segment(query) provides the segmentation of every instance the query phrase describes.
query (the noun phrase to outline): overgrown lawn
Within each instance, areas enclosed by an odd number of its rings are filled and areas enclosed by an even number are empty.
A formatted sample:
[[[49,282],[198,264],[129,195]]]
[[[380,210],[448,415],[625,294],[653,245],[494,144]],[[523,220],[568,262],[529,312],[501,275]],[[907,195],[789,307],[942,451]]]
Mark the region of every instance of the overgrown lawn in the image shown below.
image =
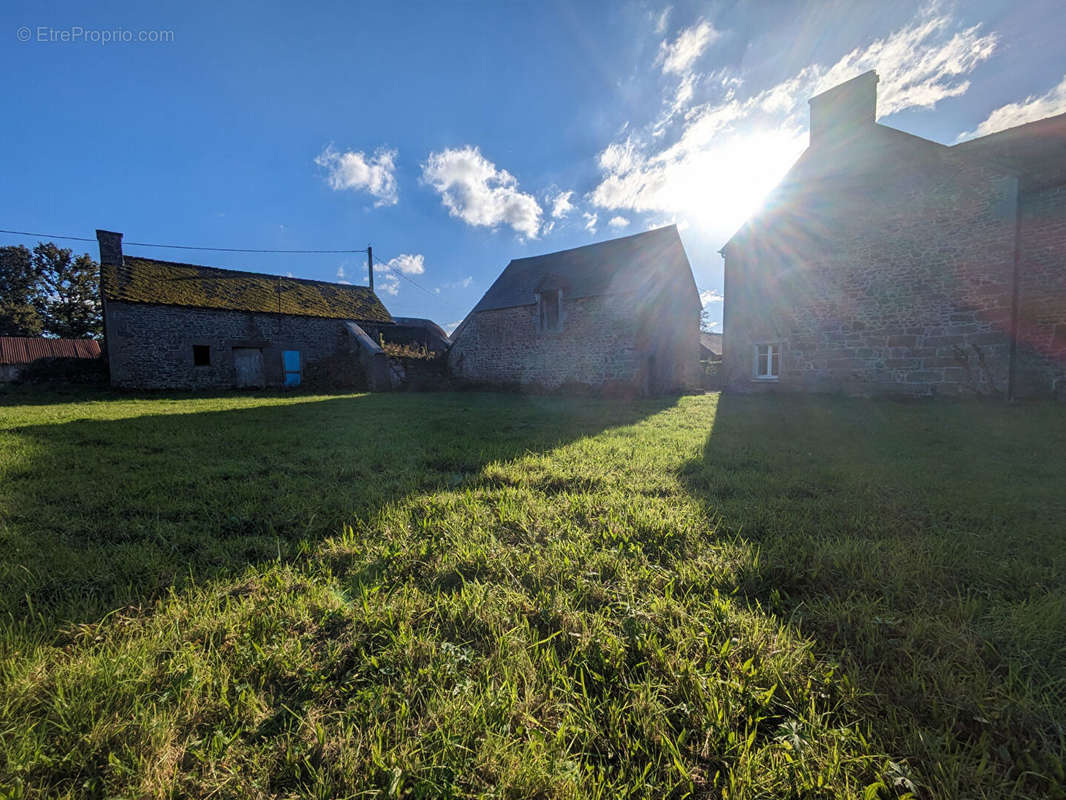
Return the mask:
[[[569,797],[1063,797],[1066,732],[1066,414],[1057,406],[875,402],[837,398],[704,396],[633,403],[485,394],[164,397],[40,396],[0,394],[0,797]]]

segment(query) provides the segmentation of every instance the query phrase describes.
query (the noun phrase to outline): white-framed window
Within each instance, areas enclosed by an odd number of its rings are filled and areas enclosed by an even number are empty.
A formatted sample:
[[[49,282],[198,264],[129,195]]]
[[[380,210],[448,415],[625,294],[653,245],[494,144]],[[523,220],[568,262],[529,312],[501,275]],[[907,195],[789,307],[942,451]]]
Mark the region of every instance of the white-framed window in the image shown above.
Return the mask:
[[[781,347],[779,342],[757,343],[754,349],[754,378],[758,380],[778,380],[780,372]]]
[[[562,291],[558,289],[543,290],[537,294],[538,318],[538,326],[541,331],[557,331],[562,329]]]

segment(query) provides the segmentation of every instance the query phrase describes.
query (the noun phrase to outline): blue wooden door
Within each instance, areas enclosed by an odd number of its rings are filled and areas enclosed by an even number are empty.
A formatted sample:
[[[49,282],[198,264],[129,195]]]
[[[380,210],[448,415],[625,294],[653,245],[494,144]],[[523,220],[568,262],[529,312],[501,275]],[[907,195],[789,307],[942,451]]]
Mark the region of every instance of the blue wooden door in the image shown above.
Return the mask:
[[[283,358],[284,386],[299,386],[301,382],[301,375],[300,352],[293,350],[287,350],[282,353]]]

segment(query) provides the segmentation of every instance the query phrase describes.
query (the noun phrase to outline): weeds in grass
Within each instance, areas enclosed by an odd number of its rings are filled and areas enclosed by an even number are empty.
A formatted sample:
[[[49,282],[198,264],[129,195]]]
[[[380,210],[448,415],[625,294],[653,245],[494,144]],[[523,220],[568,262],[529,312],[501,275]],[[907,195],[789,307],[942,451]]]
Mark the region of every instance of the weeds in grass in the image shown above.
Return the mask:
[[[1057,409],[710,396],[638,403],[466,394],[393,396],[164,398],[0,407],[0,785],[7,796],[284,797],[1062,797],[1066,653],[1062,542],[1065,426]]]

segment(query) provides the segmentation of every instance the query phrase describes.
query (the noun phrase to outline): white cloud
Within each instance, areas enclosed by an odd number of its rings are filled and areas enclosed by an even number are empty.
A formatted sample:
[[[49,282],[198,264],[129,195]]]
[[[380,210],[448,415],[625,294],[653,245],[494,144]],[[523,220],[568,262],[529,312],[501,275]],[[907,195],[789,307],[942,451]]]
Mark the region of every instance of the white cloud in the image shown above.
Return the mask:
[[[517,179],[505,170],[499,169],[482,155],[477,147],[468,146],[431,153],[422,167],[422,179],[440,194],[444,205],[452,215],[473,226],[495,227],[501,224],[510,225],[516,232],[535,239],[541,227],[542,209],[533,196],[519,191]]]
[[[398,151],[380,148],[369,158],[362,152],[351,151],[337,152],[332,145],[327,145],[315,160],[315,164],[328,170],[327,182],[334,191],[351,190],[364,191],[376,198],[375,206],[395,205],[399,199],[395,174],[395,159]]]
[[[345,279],[346,275],[343,265],[342,265],[337,268],[336,277],[339,279]]]
[[[473,276],[468,276],[463,279],[449,282],[442,284],[442,288],[446,289],[463,288],[467,288],[472,285],[473,280]]]
[[[423,254],[401,254],[385,262],[387,266],[402,273],[410,275],[419,275],[425,273],[424,258]]]
[[[996,34],[981,34],[979,25],[953,32],[953,19],[947,14],[926,13],[916,23],[896,31],[864,48],[851,51],[830,68],[817,73],[816,92],[827,89],[870,69],[876,69],[880,79],[878,87],[878,116],[885,116],[910,108],[932,108],[939,100],[964,94],[971,84],[963,78],[992,55],[998,43]]]
[[[595,234],[598,220],[598,214],[586,212],[582,214],[585,221],[585,229],[591,233]]]
[[[462,322],[462,320],[459,321],[451,322],[443,326],[446,333],[450,336],[455,330]]]
[[[375,290],[395,296],[399,293],[400,279],[397,273],[401,273],[405,275],[420,275],[425,273],[424,258],[423,254],[401,254],[393,258],[380,262],[376,262],[374,266],[375,274]]]
[[[666,6],[656,20],[655,27],[654,29],[656,34],[662,34],[666,29],[669,17],[672,10],[672,6]]]
[[[1066,75],[1061,82],[1041,96],[1030,96],[1021,102],[1007,104],[992,111],[986,119],[979,124],[975,130],[960,134],[957,141],[986,135],[1009,128],[1066,112]]]
[[[680,75],[687,73],[706,49],[710,45],[722,35],[707,20],[700,20],[697,24],[682,31],[672,43],[662,42],[660,46],[659,60],[661,61],[663,73],[672,73]]]
[[[612,217],[608,222],[608,226],[616,228],[623,228],[629,225],[630,221],[624,217],[619,215]]]
[[[663,44],[662,71],[682,75],[677,94],[664,100],[664,115],[643,133],[629,131],[599,154],[601,181],[588,196],[593,206],[613,211],[664,212],[726,236],[750,216],[807,145],[808,99],[813,95],[871,68],[879,73],[879,112],[884,115],[915,107],[930,107],[940,100],[964,93],[969,86],[966,76],[996,49],[996,34],[983,34],[977,26],[960,29],[950,16],[929,11],[914,22],[847,54],[830,66],[815,64],[764,90],[742,95],[746,75],[717,73],[709,78],[687,71],[714,37],[710,32],[697,35],[698,25],[682,33],[672,45]],[[687,109],[697,94],[709,91],[716,95]],[[677,115],[682,123],[667,137],[665,124]]]
[[[716,290],[711,289],[700,291],[700,297],[701,305],[704,306],[715,303],[720,303],[724,301],[724,296]]]
[[[569,190],[564,192],[560,190],[554,194],[550,193],[547,198],[547,202],[551,205],[551,216],[556,219],[564,217],[574,208],[570,200],[574,192]]]

